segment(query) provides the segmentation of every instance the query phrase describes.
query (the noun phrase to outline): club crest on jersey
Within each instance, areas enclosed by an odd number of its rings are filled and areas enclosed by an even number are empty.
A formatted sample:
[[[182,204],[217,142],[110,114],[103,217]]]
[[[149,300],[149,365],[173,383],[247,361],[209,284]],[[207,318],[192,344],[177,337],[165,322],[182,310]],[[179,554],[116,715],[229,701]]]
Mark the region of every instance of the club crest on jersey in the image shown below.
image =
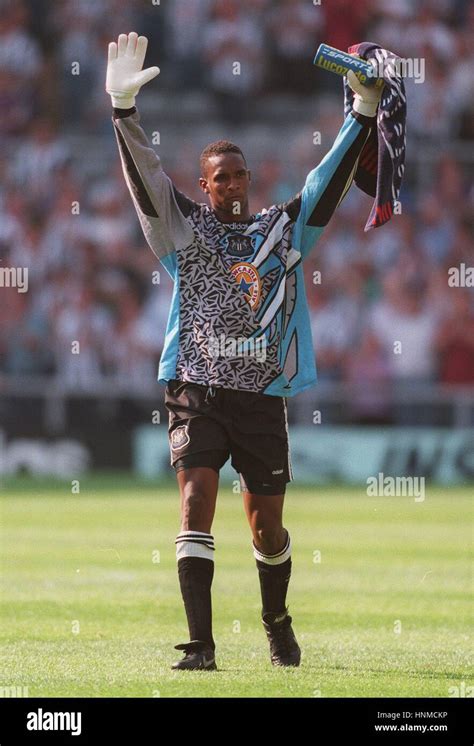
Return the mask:
[[[247,262],[238,262],[231,267],[230,271],[236,281],[239,288],[243,293],[245,298],[249,303],[252,309],[256,308],[259,302],[261,293],[261,283],[259,273],[253,265]]]
[[[252,236],[250,236],[238,233],[233,233],[223,238],[223,245],[228,255],[238,257],[245,257],[252,256],[254,249],[254,240]]]
[[[179,450],[190,442],[190,439],[188,431],[188,424],[184,425],[181,425],[171,432],[170,436],[171,448],[174,450]]]

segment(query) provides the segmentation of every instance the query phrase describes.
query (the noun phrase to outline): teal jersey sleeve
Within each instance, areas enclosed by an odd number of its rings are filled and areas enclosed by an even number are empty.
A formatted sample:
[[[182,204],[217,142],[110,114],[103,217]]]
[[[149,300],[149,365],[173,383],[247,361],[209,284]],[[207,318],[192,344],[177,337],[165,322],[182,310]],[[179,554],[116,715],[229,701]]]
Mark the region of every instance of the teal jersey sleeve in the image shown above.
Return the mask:
[[[319,238],[334,212],[351,186],[361,153],[375,123],[375,117],[369,118],[351,111],[345,119],[332,147],[317,167],[308,174],[302,191],[284,207],[288,213],[296,219],[293,234],[293,247],[300,252],[303,259],[307,257]]]

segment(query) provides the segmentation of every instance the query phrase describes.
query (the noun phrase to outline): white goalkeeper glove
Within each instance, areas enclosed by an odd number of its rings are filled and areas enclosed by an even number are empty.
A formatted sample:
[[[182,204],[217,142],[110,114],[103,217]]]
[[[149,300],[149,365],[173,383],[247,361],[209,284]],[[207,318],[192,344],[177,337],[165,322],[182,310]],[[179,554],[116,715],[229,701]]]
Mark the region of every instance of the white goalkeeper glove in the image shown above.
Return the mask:
[[[119,34],[118,43],[110,42],[108,49],[108,61],[105,90],[111,95],[112,104],[114,108],[128,109],[135,105],[135,98],[141,87],[158,75],[160,70],[157,66],[142,70],[148,43],[147,37],[139,36],[134,32],[127,34]]]
[[[347,74],[347,81],[354,94],[354,98],[353,107],[354,111],[366,116],[371,117],[375,116],[379,102],[381,98],[384,85],[378,87],[374,85],[370,86],[366,86],[361,83],[353,71],[349,70]]]

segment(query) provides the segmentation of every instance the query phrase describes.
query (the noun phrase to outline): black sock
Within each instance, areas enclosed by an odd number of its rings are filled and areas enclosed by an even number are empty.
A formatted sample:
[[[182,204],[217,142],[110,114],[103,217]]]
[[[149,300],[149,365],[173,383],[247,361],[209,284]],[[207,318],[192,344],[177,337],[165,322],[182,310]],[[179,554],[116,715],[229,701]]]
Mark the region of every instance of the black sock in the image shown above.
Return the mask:
[[[190,640],[199,640],[208,642],[214,650],[215,646],[212,634],[212,621],[211,588],[214,572],[214,561],[205,558],[192,556],[186,556],[178,560],[178,571],[180,586],[188,623]]]
[[[258,571],[261,591],[262,603],[262,616],[269,614],[273,614],[276,616],[285,612],[286,608],[286,598],[288,586],[291,574],[291,557],[290,557],[282,563],[277,565],[271,565],[256,559]]]
[[[262,600],[262,617],[271,622],[286,612],[286,596],[291,573],[291,541],[288,530],[285,544],[280,551],[272,555],[264,553],[253,544],[253,549],[259,576]]]

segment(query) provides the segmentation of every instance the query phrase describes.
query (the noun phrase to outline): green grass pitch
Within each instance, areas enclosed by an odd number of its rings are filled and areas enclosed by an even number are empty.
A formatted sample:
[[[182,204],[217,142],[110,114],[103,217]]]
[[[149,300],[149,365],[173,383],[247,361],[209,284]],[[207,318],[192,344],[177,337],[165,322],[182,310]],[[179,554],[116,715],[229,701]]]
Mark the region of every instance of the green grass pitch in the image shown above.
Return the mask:
[[[221,485],[213,531],[216,543],[213,606],[218,672],[173,672],[169,665],[183,655],[172,647],[188,639],[177,576],[174,540],[179,527],[179,497],[174,483],[150,486],[127,477],[81,479],[79,494],[71,494],[71,485],[23,480],[5,484],[1,492],[2,614],[2,687],[18,687],[30,697],[243,697],[446,697],[473,684],[469,660],[469,595],[471,588],[469,561],[471,518],[470,488],[443,488],[427,485],[424,503],[409,497],[367,497],[364,488],[305,488],[291,484],[286,497],[285,522],[293,542],[293,571],[287,600],[303,655],[300,669],[274,669],[269,662],[268,645],[260,620],[260,596],[257,572],[241,498],[227,483]]]

